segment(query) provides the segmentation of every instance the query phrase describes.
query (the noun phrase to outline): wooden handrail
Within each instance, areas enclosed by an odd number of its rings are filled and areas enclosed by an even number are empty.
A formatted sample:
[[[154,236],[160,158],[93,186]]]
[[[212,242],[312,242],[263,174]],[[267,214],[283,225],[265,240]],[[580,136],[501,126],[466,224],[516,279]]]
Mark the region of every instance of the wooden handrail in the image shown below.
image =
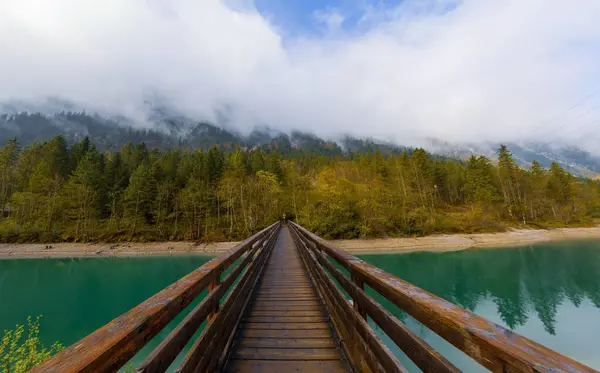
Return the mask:
[[[251,291],[255,286],[274,245],[276,238],[275,233],[265,244],[266,249],[261,251],[255,259],[255,265],[245,272],[243,277],[229,294],[223,303],[223,310],[207,326],[189,350],[183,361],[176,370],[177,373],[208,372],[213,372],[219,364],[223,363],[226,347],[230,342],[237,325],[249,300]]]
[[[366,318],[366,315],[370,316],[392,340],[397,346],[401,348],[412,361],[424,372],[436,372],[457,373],[461,371],[451,363],[422,339],[414,333],[382,306],[365,292],[363,288],[348,278],[327,259],[326,255],[318,250],[313,246],[313,250],[317,260],[331,275],[350,296],[354,301],[355,309],[359,309],[363,312],[355,311]],[[311,241],[307,245],[314,245]]]
[[[391,314],[383,312],[380,306],[361,289],[364,283],[485,367],[494,372],[597,372],[595,370],[530,340],[396,277],[355,257],[327,242],[299,225],[292,222],[293,230],[305,247],[311,249],[319,263],[324,266],[348,293],[361,310],[375,321],[422,370],[429,371],[440,371],[441,367],[447,371],[453,371],[454,367],[440,358],[427,358],[425,353],[429,347],[417,339],[403,344],[401,339],[411,336],[399,328],[399,321],[390,319]],[[350,286],[351,281],[332,265],[327,257],[331,258],[347,270],[355,283]],[[393,333],[401,333],[394,337]]]
[[[215,286],[204,301],[195,309],[196,315],[184,319],[189,323],[192,317],[196,326],[198,320],[212,312],[216,314],[219,301],[236,279],[230,276],[221,284],[220,275],[238,259],[250,250],[252,251],[230,272],[238,277],[248,263],[256,259],[254,255],[257,250],[266,251],[260,249],[273,244],[273,239],[281,224],[277,222],[237,245],[228,251],[218,256],[163,290],[79,341],[70,346],[31,371],[32,373],[51,372],[72,373],[87,372],[91,373],[104,372],[115,372],[125,364],[145,345],[197,297],[212,282]],[[180,335],[175,342],[166,342],[170,346],[180,346],[182,340],[191,336]],[[171,358],[170,353],[164,353],[161,357]],[[253,268],[243,273],[255,273]]]
[[[332,324],[342,342],[341,346],[355,372],[378,372],[383,371],[393,373],[403,373],[407,370],[367,323],[351,306],[321,266],[319,266],[313,252],[306,246],[306,242],[301,240],[296,231],[292,230],[294,239],[315,286],[324,302],[329,313]]]

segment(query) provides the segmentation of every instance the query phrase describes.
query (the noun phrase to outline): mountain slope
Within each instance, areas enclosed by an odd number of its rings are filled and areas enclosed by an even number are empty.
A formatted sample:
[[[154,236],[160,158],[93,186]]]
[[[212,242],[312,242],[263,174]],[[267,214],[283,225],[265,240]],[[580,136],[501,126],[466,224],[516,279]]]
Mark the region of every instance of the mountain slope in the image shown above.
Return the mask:
[[[335,141],[322,139],[316,135],[295,131],[288,135],[268,128],[256,129],[245,135],[204,122],[160,110],[154,110],[146,122],[141,124],[127,118],[121,117],[108,118],[97,114],[91,114],[84,112],[64,111],[53,114],[43,114],[39,112],[26,112],[7,114],[0,114],[0,144],[6,143],[10,138],[17,137],[22,145],[48,140],[57,135],[62,135],[70,142],[76,142],[87,136],[103,150],[115,150],[130,142],[144,142],[150,148],[166,149],[176,147],[208,148],[215,145],[227,150],[232,150],[238,145],[246,148],[263,147],[275,149],[282,154],[290,154],[295,148],[328,156],[340,156],[346,154],[374,152],[378,151],[385,155],[398,154],[410,148],[403,146],[347,136]],[[557,162],[569,171],[577,175],[595,178],[600,174],[600,159],[588,152],[574,147],[554,148],[533,143],[525,144],[508,143],[508,146],[521,166],[528,167],[534,159],[547,168],[553,162]],[[494,160],[499,143],[470,144],[452,144],[429,138],[429,145],[424,147],[432,153],[466,160],[470,155],[485,155]]]

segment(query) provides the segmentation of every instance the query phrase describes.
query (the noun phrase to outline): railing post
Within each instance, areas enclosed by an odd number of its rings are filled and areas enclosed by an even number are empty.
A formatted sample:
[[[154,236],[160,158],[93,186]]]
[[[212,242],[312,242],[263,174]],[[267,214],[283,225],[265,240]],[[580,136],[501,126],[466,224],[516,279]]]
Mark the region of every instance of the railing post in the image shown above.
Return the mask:
[[[209,293],[213,291],[216,287],[220,285],[221,281],[222,268],[219,268],[216,272],[213,279],[210,281],[207,288]],[[208,321],[212,321],[216,316],[219,311],[220,303],[220,299],[218,298],[216,299],[215,300],[215,305],[213,311],[210,312],[208,316]]]
[[[353,271],[351,274],[351,278],[354,284],[362,290],[364,291],[364,282],[360,276],[355,274]],[[367,315],[366,311],[362,308],[356,299],[353,299],[353,306],[356,311],[362,318],[366,320],[367,319]]]

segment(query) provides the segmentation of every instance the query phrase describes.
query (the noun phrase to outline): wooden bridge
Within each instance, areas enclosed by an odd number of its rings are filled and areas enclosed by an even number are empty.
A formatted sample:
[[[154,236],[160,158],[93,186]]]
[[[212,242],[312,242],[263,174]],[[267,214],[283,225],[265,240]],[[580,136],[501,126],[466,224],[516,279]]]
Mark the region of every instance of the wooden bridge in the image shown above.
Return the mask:
[[[275,223],[219,256],[32,370],[38,372],[116,372],[181,312],[197,299],[197,304],[187,315],[136,368],[136,372],[281,372],[403,372],[408,371],[381,338],[381,334],[400,349],[424,372],[456,372],[460,371],[364,291],[366,286],[378,293],[488,369],[495,372],[596,372],[590,368],[523,337],[387,273],[335,247],[294,223],[283,225]],[[378,333],[372,328],[374,324],[379,327]]]

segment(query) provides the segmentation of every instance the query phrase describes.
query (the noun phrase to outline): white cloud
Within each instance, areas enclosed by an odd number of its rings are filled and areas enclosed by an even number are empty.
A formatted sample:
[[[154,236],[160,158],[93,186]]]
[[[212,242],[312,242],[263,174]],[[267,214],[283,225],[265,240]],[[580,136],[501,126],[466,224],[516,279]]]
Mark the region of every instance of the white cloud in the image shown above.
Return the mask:
[[[342,25],[345,19],[345,17],[338,11],[334,9],[327,9],[323,10],[321,9],[314,12],[313,15],[317,22],[324,24],[328,33],[336,33],[342,31]]]
[[[216,110],[228,109],[236,127],[247,130],[258,124],[284,129],[304,129],[323,135],[350,133],[407,143],[429,136],[451,141],[508,141],[546,136],[543,141],[559,138],[579,144],[598,140],[593,122],[600,117],[600,94],[570,111],[566,110],[584,96],[600,87],[600,21],[600,2],[596,0],[453,0],[407,0],[395,9],[367,11],[361,22],[361,32],[344,33],[339,27],[344,17],[337,12],[320,12],[321,20],[337,31],[325,35],[284,40],[279,29],[254,9],[250,0],[124,0],[0,0],[0,100],[57,96],[97,108],[127,114],[138,113],[148,92],[158,92],[181,110],[194,116],[212,119]]]

